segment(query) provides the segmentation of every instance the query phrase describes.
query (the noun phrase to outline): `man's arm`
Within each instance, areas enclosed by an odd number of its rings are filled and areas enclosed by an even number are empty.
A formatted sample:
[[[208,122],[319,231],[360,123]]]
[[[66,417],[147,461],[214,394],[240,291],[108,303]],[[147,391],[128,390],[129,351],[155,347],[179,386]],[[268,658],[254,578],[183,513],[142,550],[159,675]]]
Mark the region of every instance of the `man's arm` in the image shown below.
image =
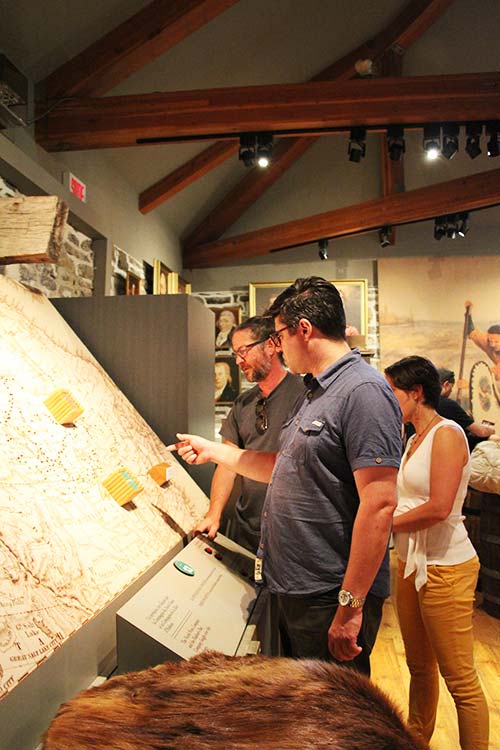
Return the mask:
[[[397,493],[396,488],[397,468],[373,466],[359,469],[353,472],[359,496],[360,502],[353,529],[349,559],[342,587],[347,590],[356,598],[365,597],[369,590],[384,558],[391,528],[393,514],[397,504]],[[362,608],[355,608],[338,606],[329,631],[329,650],[336,659],[343,661],[351,661],[362,651],[356,643],[362,621]]]
[[[487,438],[495,433],[495,427],[483,425],[474,422],[467,427],[466,431],[476,436],[476,437]]]
[[[223,512],[231,495],[236,477],[236,473],[218,464],[215,470],[212,480],[210,494],[210,506],[207,514],[194,528],[194,533],[206,533],[210,539],[214,539],[219,529]],[[229,441],[224,441],[226,444],[235,445]]]
[[[229,443],[217,443],[194,435],[177,433],[179,442],[166,446],[166,450],[170,452],[177,451],[180,457],[189,464],[198,465],[210,462],[219,464],[231,471],[259,482],[269,483],[277,456],[276,452],[269,452],[241,449]]]

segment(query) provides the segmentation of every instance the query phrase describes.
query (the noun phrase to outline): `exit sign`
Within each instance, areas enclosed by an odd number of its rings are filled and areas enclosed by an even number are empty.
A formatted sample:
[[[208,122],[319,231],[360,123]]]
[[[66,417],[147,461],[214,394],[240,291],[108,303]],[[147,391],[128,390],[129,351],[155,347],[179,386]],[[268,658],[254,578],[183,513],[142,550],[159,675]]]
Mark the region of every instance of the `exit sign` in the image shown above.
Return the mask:
[[[70,172],[64,172],[63,177],[63,182],[73,195],[81,201],[86,203],[86,185],[78,178]]]

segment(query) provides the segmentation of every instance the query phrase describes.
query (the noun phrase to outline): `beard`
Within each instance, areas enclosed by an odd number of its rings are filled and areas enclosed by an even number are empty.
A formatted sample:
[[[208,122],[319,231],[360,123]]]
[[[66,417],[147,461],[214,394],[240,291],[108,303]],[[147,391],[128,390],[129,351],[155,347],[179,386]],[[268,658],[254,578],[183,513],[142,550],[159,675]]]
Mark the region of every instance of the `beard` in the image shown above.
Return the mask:
[[[270,371],[272,362],[269,360],[265,360],[251,367],[248,372],[245,373],[245,376],[249,382],[254,382],[258,383],[265,379],[268,375]]]

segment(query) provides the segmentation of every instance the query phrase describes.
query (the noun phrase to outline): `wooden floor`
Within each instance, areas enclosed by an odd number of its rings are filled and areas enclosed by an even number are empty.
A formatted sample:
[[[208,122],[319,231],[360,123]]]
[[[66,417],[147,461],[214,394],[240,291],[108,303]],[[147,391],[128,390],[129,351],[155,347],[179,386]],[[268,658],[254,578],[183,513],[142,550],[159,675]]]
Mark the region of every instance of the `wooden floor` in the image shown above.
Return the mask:
[[[477,670],[488,702],[490,713],[490,750],[500,750],[500,620],[490,616],[480,607],[481,595],[477,593],[477,605],[474,612],[475,656]],[[372,678],[402,709],[405,717],[407,710],[409,675],[405,660],[403,644],[400,633],[393,598],[385,602],[383,619],[372,656]],[[436,728],[431,743],[431,750],[459,750],[457,722],[455,707],[443,681],[441,679],[440,696]],[[392,552],[391,568],[394,574],[396,556]]]

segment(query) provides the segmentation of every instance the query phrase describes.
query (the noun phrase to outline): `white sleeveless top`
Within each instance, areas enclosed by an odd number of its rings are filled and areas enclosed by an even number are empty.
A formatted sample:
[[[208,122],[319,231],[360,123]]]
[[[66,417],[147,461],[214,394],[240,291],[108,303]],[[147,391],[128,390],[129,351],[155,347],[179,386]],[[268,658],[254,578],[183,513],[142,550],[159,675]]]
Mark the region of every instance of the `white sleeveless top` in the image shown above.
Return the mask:
[[[468,561],[475,556],[476,552],[468,537],[463,521],[462,508],[467,489],[470,472],[470,458],[463,468],[462,475],[450,515],[445,519],[426,529],[413,532],[398,532],[393,534],[394,544],[399,558],[406,562],[404,578],[416,571],[415,585],[418,591],[427,581],[427,565],[454,565]],[[406,457],[414,437],[409,438],[398,475],[398,504],[394,516],[399,515],[420,505],[429,499],[430,491],[430,476],[432,445],[436,431],[445,425],[459,426],[453,420],[443,419],[431,429],[413,455]],[[465,432],[460,428],[466,442]],[[446,472],[446,465],[441,469]]]

